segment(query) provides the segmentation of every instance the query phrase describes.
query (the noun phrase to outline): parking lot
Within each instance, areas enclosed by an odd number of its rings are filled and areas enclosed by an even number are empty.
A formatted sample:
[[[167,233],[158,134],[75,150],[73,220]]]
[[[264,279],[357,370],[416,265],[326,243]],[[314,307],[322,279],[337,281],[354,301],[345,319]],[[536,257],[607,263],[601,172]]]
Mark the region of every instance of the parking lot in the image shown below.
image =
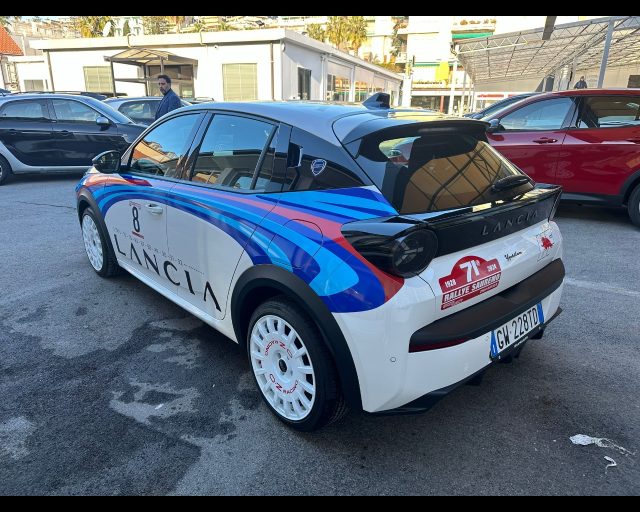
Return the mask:
[[[562,301],[563,314],[551,324],[542,340],[531,340],[517,361],[491,368],[480,386],[462,386],[425,415],[377,417],[353,411],[341,421],[313,434],[290,431],[269,413],[254,385],[244,350],[129,275],[106,281],[96,276],[86,258],[76,214],[74,188],[79,176],[14,178],[0,193],[0,494],[236,494],[259,495],[351,494],[360,495],[502,494],[639,495],[640,400],[638,396],[640,368],[640,278],[638,267],[639,228],[634,228],[624,210],[562,206],[556,219],[564,235],[567,276]],[[573,445],[569,437],[579,434],[608,439],[607,447]]]

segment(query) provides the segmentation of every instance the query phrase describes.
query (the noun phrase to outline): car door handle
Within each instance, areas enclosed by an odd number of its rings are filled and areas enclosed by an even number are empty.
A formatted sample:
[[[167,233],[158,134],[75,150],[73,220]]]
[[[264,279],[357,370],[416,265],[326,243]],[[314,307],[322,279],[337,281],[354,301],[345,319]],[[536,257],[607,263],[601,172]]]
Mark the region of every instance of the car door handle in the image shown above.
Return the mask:
[[[555,143],[559,140],[556,139],[544,137],[541,138],[532,140],[534,141],[533,142],[540,144],[544,144]]]
[[[157,215],[161,215],[164,211],[162,207],[154,203],[150,203],[146,205],[146,209],[152,214]]]
[[[626,140],[631,143],[640,144],[640,138],[630,138]]]
[[[72,135],[72,132],[71,132],[67,130],[63,130],[58,132],[58,134],[62,137],[68,137]]]

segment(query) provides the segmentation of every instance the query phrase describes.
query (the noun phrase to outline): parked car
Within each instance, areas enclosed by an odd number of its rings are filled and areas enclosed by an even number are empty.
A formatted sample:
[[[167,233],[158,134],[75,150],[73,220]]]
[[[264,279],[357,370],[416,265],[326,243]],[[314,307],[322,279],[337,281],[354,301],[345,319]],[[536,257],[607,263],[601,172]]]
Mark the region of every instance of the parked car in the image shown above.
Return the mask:
[[[155,114],[162,97],[158,96],[148,96],[144,97],[122,97],[105,99],[105,103],[128,117],[137,123],[147,126],[153,123],[155,119]],[[182,106],[189,106],[191,103],[181,100]]]
[[[640,89],[583,89],[542,94],[525,100],[484,119],[492,124],[488,137],[491,144],[536,181],[561,185],[563,189],[563,200],[588,204],[615,206],[626,206],[630,217],[635,225],[640,226]]]
[[[124,151],[146,127],[134,123],[129,119],[102,102],[86,96],[76,96],[53,94],[14,94],[0,98],[0,184],[4,183],[10,174],[85,171],[90,167],[93,157],[107,150]]]
[[[212,102],[216,101],[212,98],[210,97],[188,97],[184,99],[189,102],[191,104],[198,104]]]
[[[271,412],[292,428],[311,431],[342,416],[347,405],[373,413],[425,411],[457,385],[480,377],[490,364],[517,356],[528,338],[537,338],[557,314],[564,275],[560,232],[552,219],[561,188],[536,185],[486,143],[486,123],[417,110],[390,110],[387,96],[384,108],[304,102],[198,104],[171,113],[150,127],[123,155],[112,151],[99,156],[77,187],[77,208],[88,260],[99,276],[108,277],[123,269],[244,347],[259,391]],[[410,141],[408,163],[394,163],[390,150]]]
[[[527,93],[510,96],[491,104],[483,109],[475,112],[464,114],[464,117],[475,119],[481,119],[487,116],[490,116],[506,107],[514,104],[524,99],[540,94],[536,92],[530,92],[532,93]]]

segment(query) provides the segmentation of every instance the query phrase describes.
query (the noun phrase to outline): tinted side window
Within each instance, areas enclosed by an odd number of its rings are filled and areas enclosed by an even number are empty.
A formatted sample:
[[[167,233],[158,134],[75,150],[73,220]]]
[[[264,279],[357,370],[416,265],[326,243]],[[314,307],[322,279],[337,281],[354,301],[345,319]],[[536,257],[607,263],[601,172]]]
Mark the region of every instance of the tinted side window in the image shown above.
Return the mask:
[[[134,102],[124,103],[119,109],[123,114],[134,120],[141,119],[152,121],[154,120],[156,110],[159,102],[147,101],[142,101],[138,102]]]
[[[595,96],[584,98],[577,127],[582,128],[592,128],[611,127],[629,125],[640,125],[640,96]]]
[[[30,120],[34,121],[38,120],[48,119],[48,114],[43,104],[37,101],[13,101],[5,105],[0,112],[0,118],[7,119],[13,119]]]
[[[95,122],[97,118],[103,115],[83,103],[71,100],[57,100],[52,100],[53,107],[57,120],[61,121],[82,122]]]
[[[564,121],[572,108],[573,102],[571,98],[567,97],[562,97],[536,102],[523,107],[501,118],[499,123],[507,130],[544,131],[562,129]]]
[[[326,190],[330,189],[359,187],[371,184],[343,148],[339,147],[295,127],[292,132],[285,182],[283,190]]]
[[[190,146],[200,115],[196,113],[173,118],[163,123],[149,132],[133,149],[130,164],[130,170],[146,174],[175,177],[180,159],[184,156]]]
[[[245,190],[251,189],[253,180],[258,163],[267,143],[271,140],[275,128],[272,124],[251,119],[227,115],[215,115],[208,128],[201,145],[192,175],[192,181]]]

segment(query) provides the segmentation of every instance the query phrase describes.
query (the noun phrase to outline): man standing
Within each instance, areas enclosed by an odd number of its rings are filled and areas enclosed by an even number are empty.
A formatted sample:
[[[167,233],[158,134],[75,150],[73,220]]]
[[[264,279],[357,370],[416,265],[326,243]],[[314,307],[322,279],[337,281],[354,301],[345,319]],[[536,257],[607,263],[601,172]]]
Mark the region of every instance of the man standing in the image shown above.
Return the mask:
[[[156,120],[171,111],[181,107],[181,102],[178,96],[171,88],[171,78],[166,75],[158,75],[158,85],[163,97],[163,98],[159,104],[155,116]]]
[[[581,76],[579,81],[575,84],[574,89],[585,89],[588,87],[584,76]]]

